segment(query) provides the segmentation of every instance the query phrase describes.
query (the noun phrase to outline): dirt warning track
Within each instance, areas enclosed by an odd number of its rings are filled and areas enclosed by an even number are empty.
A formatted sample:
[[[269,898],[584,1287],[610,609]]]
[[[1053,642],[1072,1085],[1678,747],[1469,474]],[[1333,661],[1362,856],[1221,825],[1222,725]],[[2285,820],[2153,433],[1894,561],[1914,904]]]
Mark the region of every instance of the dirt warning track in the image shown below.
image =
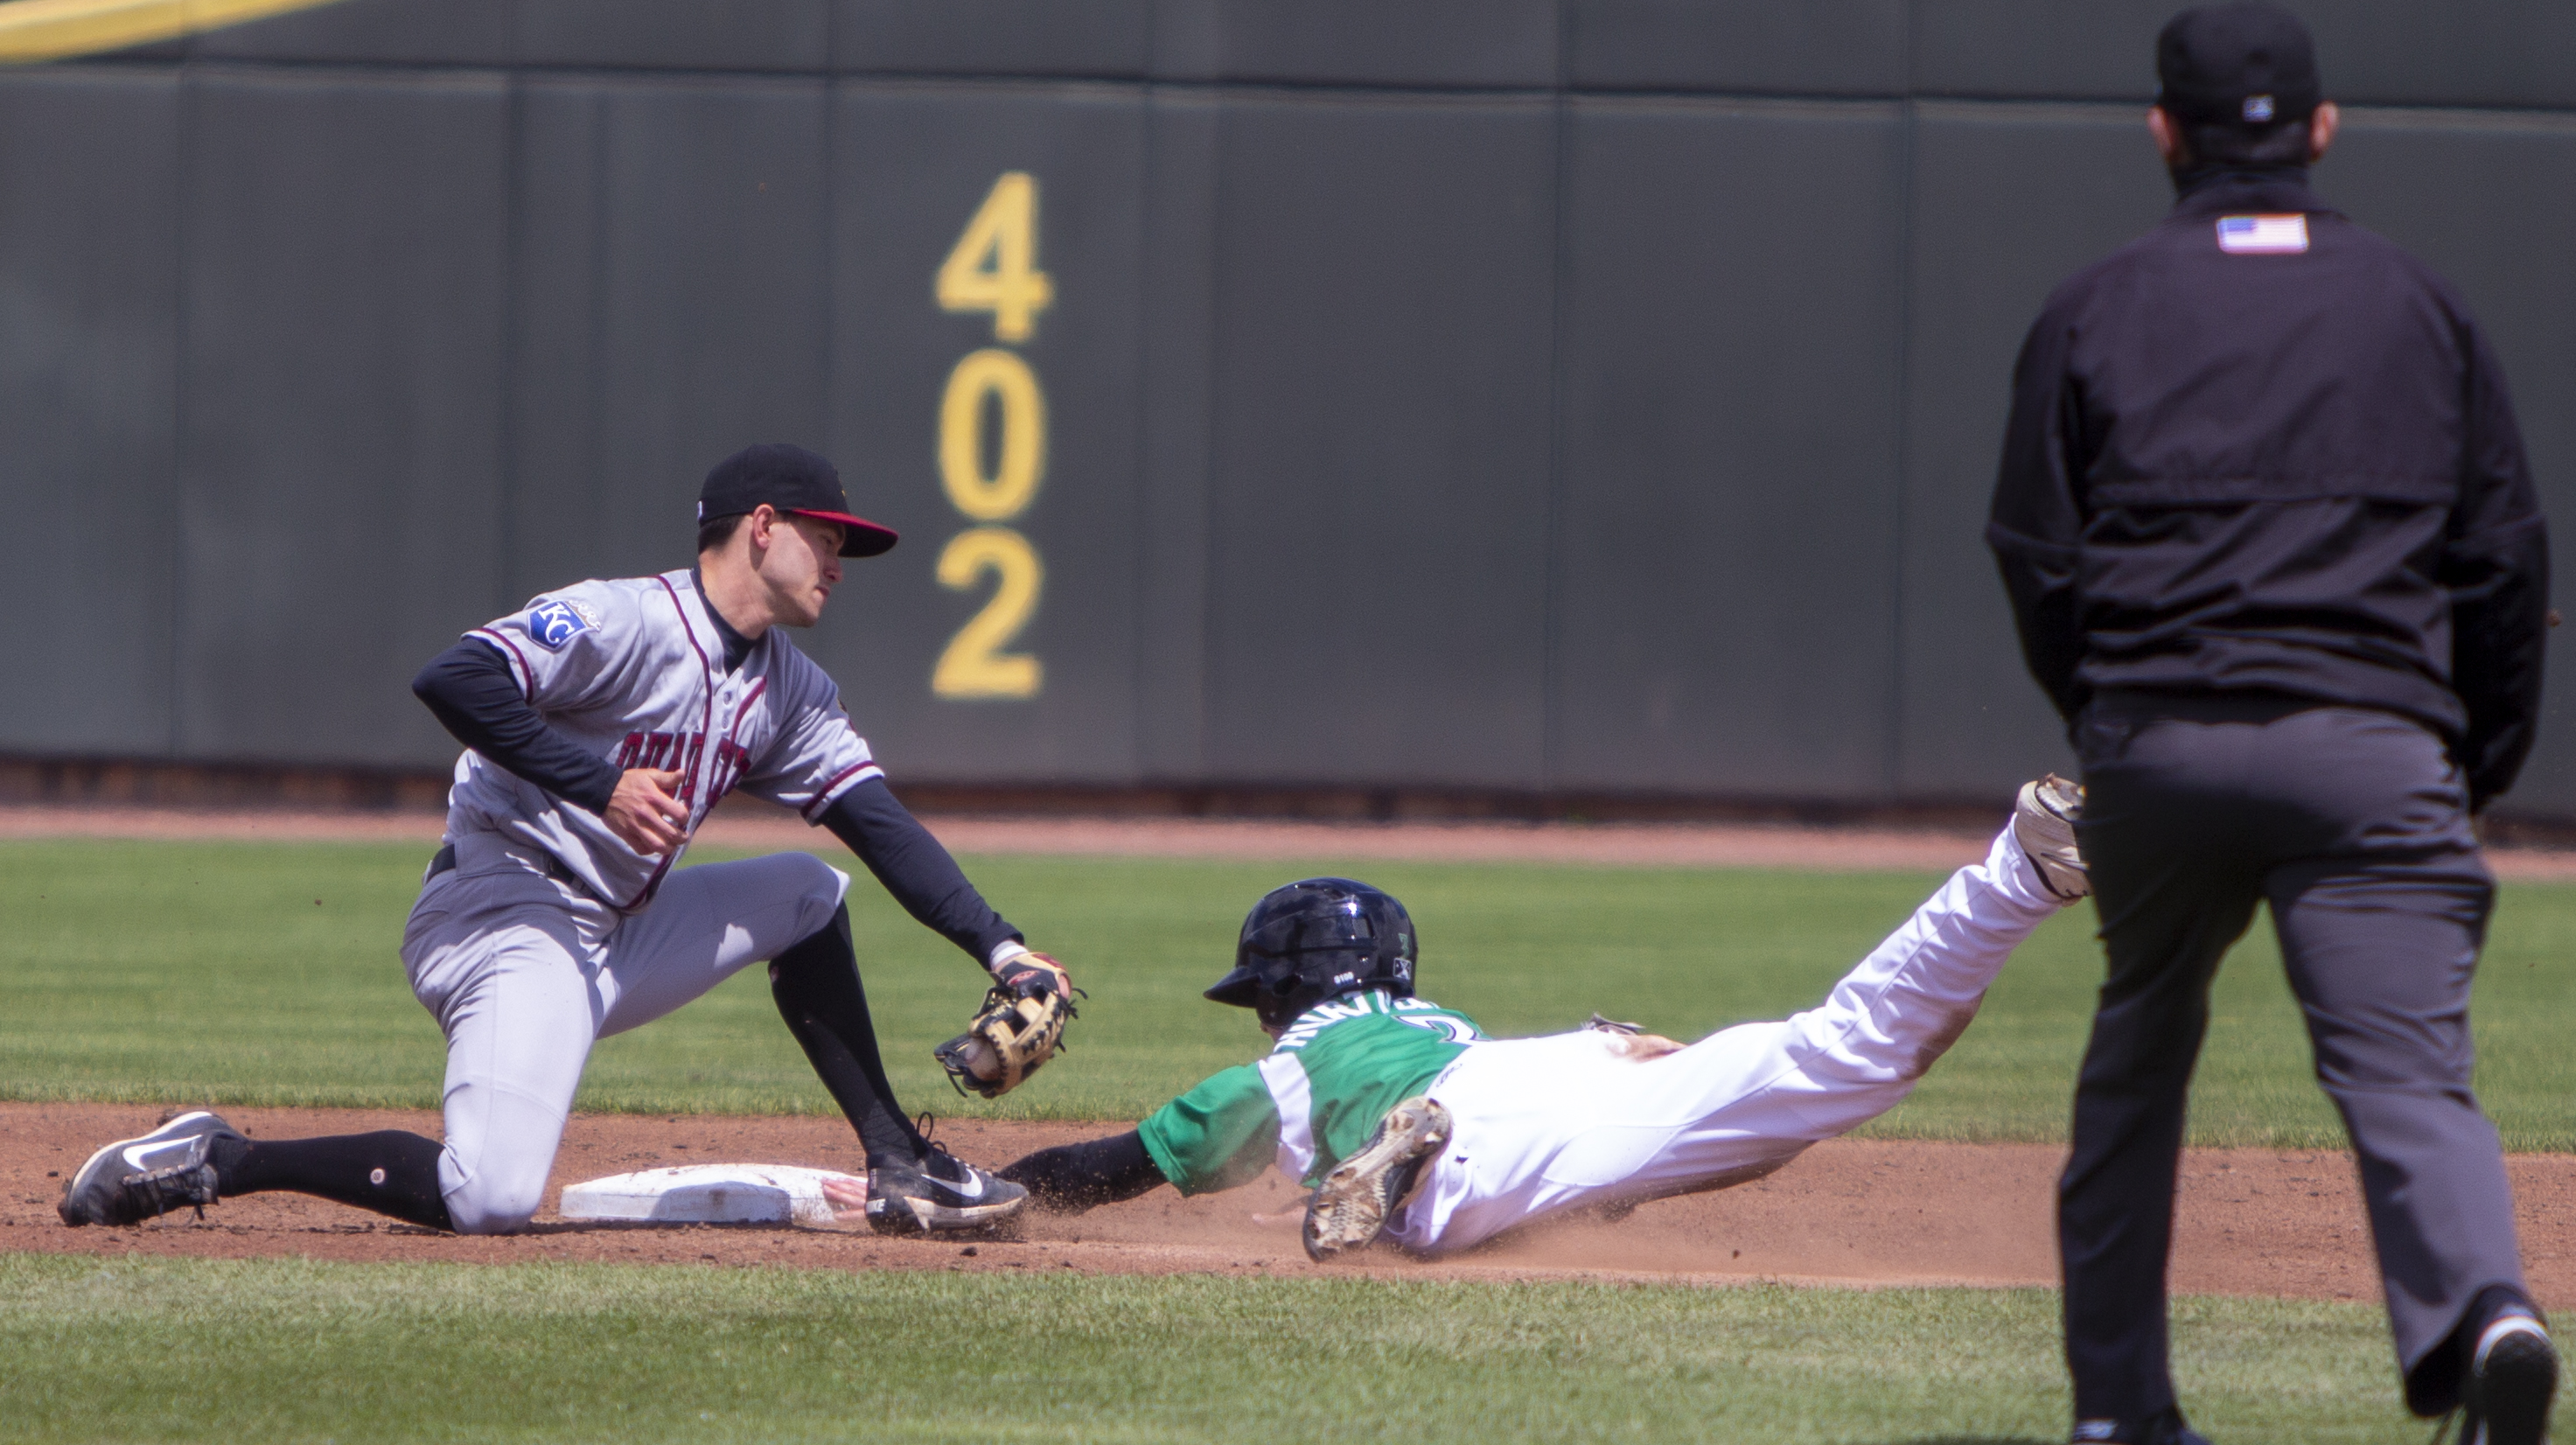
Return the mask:
[[[788,1163],[860,1171],[864,1163],[846,1125],[822,1118],[584,1115],[572,1120],[538,1227],[515,1238],[464,1238],[408,1229],[343,1206],[287,1195],[251,1196],[131,1229],[65,1228],[54,1214],[63,1181],[101,1142],[147,1130],[164,1111],[149,1106],[0,1104],[0,1251],[513,1263],[554,1260],[830,1268],[1121,1273],[1309,1274],[1296,1234],[1299,1192],[1275,1173],[1242,1190],[1184,1201],[1168,1190],[1079,1216],[1030,1215],[1008,1238],[882,1239],[861,1231],[731,1226],[592,1226],[555,1221],[552,1194],[581,1179],[665,1165],[725,1162]],[[1842,1140],[1825,1143],[1774,1177],[1723,1193],[1650,1203],[1616,1226],[1590,1217],[1551,1223],[1454,1259],[1425,1263],[1382,1252],[1328,1268],[1385,1277],[1463,1279],[1606,1278],[1711,1283],[1765,1279],[1857,1285],[2053,1286],[2053,1184],[2063,1151],[2053,1146]],[[2351,1164],[2341,1153],[2215,1149],[2186,1156],[2173,1283],[2178,1292],[2376,1300],[2377,1286]],[[2527,1264],[2544,1308],[2576,1308],[2576,1155],[2511,1158]],[[224,1110],[255,1139],[397,1127],[436,1135],[436,1115],[406,1111]],[[965,1157],[989,1165],[1117,1126],[942,1121],[939,1137]]]
[[[1092,856],[1570,864],[1609,867],[1770,868],[1809,871],[1943,871],[1982,858],[1991,833],[1886,827],[1777,824],[1602,824],[1479,822],[1345,823],[1216,818],[961,817],[926,814],[921,821],[956,852]],[[279,842],[406,842],[428,852],[436,847],[443,817],[433,813],[62,806],[0,804],[0,839],[70,838],[203,839]],[[808,848],[846,859],[832,839],[782,810],[735,795],[693,835],[703,845],[756,850]],[[2576,848],[2490,848],[2487,860],[2501,879],[2534,882],[2576,882]]]

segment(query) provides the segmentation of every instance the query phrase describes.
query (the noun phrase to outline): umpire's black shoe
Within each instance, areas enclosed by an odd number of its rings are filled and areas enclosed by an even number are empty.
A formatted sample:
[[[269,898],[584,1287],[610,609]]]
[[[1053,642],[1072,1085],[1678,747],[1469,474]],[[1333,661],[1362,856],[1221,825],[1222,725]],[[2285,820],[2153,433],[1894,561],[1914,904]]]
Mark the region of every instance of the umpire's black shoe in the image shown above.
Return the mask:
[[[2136,1419],[2091,1419],[2077,1421],[2070,1439],[2077,1445],[2147,1445],[2211,1445],[2206,1438],[2188,1427],[2179,1409],[2170,1407],[2157,1415]]]
[[[2540,1445],[2547,1437],[2547,1422],[2557,1382],[2557,1358],[2551,1341],[2537,1319],[2518,1311],[2503,1314],[2489,1321],[2476,1339],[2461,1390],[2463,1417],[2459,1445]]]
[[[1023,1210],[1029,1197],[1024,1187],[964,1163],[935,1145],[929,1145],[913,1163],[870,1167],[865,1215],[869,1226],[881,1234],[919,1234],[980,1228],[997,1224]]]
[[[187,1205],[200,1207],[217,1201],[217,1174],[210,1157],[218,1140],[244,1137],[210,1111],[192,1111],[170,1118],[149,1134],[112,1143],[95,1152],[67,1184],[57,1212],[67,1225],[132,1225]]]

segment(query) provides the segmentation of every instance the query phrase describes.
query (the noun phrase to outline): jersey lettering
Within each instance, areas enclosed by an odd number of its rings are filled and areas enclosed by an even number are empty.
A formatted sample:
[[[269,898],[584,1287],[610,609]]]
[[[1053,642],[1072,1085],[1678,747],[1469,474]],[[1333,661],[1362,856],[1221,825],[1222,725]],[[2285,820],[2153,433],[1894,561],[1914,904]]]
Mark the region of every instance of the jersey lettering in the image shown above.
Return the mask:
[[[699,776],[697,765],[705,751],[706,735],[700,732],[636,731],[628,733],[621,744],[614,764],[620,771],[639,769],[679,771],[683,774],[678,798],[684,803],[693,802]],[[728,737],[718,741],[708,802],[710,807],[729,793],[751,762],[751,753]]]
[[[1399,1013],[1396,1018],[1401,1023],[1442,1035],[1450,1042],[1463,1045],[1478,1042],[1482,1037],[1473,1024],[1462,1018],[1449,1015],[1431,1015],[1409,1016]]]
[[[1317,1004],[1302,1015],[1284,1032],[1275,1046],[1274,1052],[1302,1050],[1324,1028],[1347,1019],[1364,1017],[1376,1011],[1371,1006],[1371,1000],[1379,996],[1372,993],[1364,993]]]

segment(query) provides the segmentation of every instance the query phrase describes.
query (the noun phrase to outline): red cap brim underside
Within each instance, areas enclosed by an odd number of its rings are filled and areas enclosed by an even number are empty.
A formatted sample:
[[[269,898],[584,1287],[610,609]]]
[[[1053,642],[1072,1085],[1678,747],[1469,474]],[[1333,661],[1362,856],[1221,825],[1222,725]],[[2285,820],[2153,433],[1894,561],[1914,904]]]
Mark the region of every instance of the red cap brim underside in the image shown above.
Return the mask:
[[[792,514],[841,524],[846,532],[840,555],[844,557],[872,557],[890,550],[898,540],[898,534],[892,529],[851,514],[823,510],[794,508],[789,510]]]

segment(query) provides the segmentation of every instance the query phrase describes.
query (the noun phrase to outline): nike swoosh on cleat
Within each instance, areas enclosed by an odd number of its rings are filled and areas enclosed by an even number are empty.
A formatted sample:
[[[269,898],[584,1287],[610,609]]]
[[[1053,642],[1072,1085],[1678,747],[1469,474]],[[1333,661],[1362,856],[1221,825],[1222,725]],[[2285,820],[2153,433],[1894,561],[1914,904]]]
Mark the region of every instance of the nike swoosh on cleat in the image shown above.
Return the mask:
[[[953,1191],[967,1199],[980,1198],[984,1192],[984,1184],[982,1176],[970,1166],[967,1166],[965,1180],[950,1185]]]
[[[168,1161],[174,1163],[184,1162],[187,1154],[193,1150],[196,1140],[191,1137],[127,1147],[123,1152],[126,1161],[137,1172],[148,1172],[164,1166],[153,1162],[156,1156],[176,1155]]]

